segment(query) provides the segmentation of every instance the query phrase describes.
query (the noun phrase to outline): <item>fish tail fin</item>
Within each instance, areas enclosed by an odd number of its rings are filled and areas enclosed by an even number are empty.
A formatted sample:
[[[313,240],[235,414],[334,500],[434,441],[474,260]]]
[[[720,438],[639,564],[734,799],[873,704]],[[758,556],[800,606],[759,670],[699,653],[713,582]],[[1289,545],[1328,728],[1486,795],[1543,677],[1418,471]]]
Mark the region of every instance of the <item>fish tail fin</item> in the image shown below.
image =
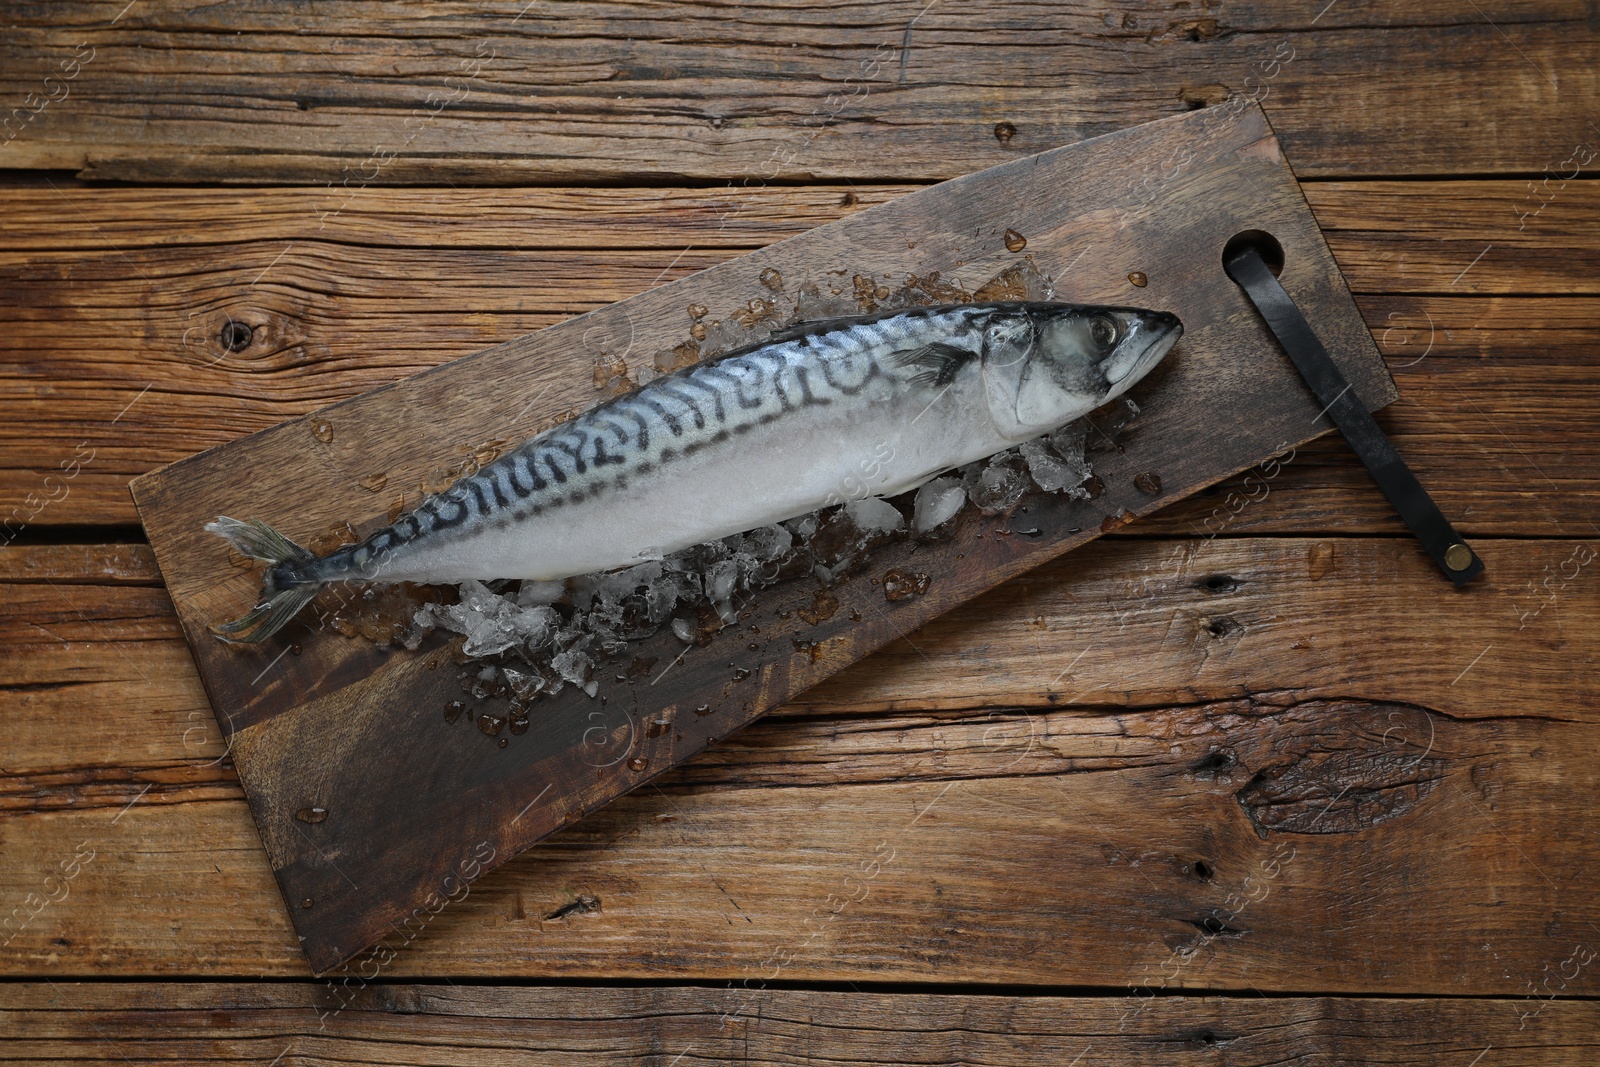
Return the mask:
[[[232,643],[258,643],[273,635],[299,613],[316,595],[323,583],[318,579],[298,576],[295,572],[317,558],[311,551],[297,544],[261,520],[242,521],[223,516],[203,527],[224,539],[246,556],[272,564],[267,573],[261,600],[250,612],[231,622],[211,626],[215,636]]]
[[[223,516],[206,525],[204,529],[225,539],[238,550],[251,558],[276,564],[288,561],[303,563],[315,558],[311,551],[297,544],[260,519],[242,521]]]

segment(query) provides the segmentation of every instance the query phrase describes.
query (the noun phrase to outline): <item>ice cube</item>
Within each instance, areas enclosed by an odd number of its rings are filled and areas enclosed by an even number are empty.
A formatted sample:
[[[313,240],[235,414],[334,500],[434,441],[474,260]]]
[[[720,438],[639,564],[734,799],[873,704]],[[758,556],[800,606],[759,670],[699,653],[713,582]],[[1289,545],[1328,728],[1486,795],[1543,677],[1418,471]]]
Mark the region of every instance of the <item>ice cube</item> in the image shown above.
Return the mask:
[[[504,667],[501,672],[504,681],[518,700],[526,701],[535,696],[545,685],[545,679],[539,674],[510,667]]]
[[[968,493],[974,504],[987,514],[1004,512],[1017,503],[1026,489],[1026,480],[1020,472],[1002,461],[993,463],[981,472],[973,485],[968,488]]]
[[[736,588],[739,575],[739,565],[733,558],[715,562],[706,572],[704,578],[706,595],[724,622],[733,623],[736,619],[736,613],[731,601]]]
[[[551,658],[551,666],[564,681],[582,687],[587,681],[593,665],[591,658],[584,652],[572,648]]]
[[[545,581],[523,580],[514,600],[518,606],[526,607],[553,603],[561,599],[566,594],[566,584],[565,580]]]
[[[775,524],[756,529],[745,535],[744,551],[748,552],[758,560],[767,561],[779,559],[790,550],[794,540],[793,534],[782,526]]]
[[[860,531],[867,534],[896,532],[903,526],[903,518],[898,510],[880,498],[871,497],[864,499],[851,501],[845,504],[844,509],[845,513]]]
[[[782,525],[789,529],[797,541],[804,545],[814,536],[819,526],[820,521],[816,513],[812,513],[795,519],[787,520]]]
[[[713,564],[705,573],[704,580],[707,597],[714,603],[722,603],[730,600],[734,592],[739,570],[737,563],[732,560],[722,560]]]
[[[1064,460],[1043,439],[1038,438],[1022,443],[1018,450],[1025,461],[1032,479],[1038,487],[1048,492],[1057,492],[1074,487],[1082,482],[1086,476],[1086,467],[1080,462],[1076,466]]]
[[[926,483],[918,490],[914,501],[913,524],[916,533],[925,534],[941,526],[959,513],[966,500],[964,489],[957,479],[950,477],[942,477]]]

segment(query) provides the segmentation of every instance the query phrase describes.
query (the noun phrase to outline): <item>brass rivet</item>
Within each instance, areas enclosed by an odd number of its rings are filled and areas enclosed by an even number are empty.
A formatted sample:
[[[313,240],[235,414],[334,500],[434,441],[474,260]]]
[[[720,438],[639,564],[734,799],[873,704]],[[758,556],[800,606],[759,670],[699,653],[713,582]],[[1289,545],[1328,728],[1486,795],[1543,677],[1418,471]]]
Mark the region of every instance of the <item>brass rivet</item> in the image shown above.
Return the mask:
[[[1464,544],[1458,543],[1449,547],[1445,554],[1445,563],[1448,568],[1455,571],[1466,570],[1473,562],[1473,555],[1470,549]]]

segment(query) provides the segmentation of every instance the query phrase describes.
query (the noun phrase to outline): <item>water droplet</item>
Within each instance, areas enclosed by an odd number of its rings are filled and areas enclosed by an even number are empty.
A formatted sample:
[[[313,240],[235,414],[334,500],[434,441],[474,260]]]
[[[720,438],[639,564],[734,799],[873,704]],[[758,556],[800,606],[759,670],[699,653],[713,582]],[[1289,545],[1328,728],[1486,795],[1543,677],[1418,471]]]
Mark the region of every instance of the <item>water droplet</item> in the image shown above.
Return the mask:
[[[804,621],[812,625],[816,625],[832,617],[841,605],[835,595],[825,589],[818,589],[813,596],[813,602],[809,607],[797,609],[796,613]]]
[[[648,766],[649,760],[644,757],[633,757],[628,760],[628,769],[638,772],[644,771]]]
[[[333,427],[327,419],[316,419],[311,424],[311,431],[314,437],[319,441],[326,444],[331,442],[333,438]]]
[[[1100,524],[1100,530],[1102,534],[1109,533],[1127,524],[1133,520],[1134,516],[1120,508],[1116,513],[1105,517]]]
[[[459,701],[452,701],[446,705],[443,712],[445,721],[453,724],[459,719],[465,709],[465,705]]]
[[[925,594],[931,585],[930,576],[921,572],[910,572],[894,568],[885,574],[883,580],[883,593],[886,600],[897,601]]]
[[[996,124],[994,128],[994,135],[998,142],[1002,144],[1008,143],[1016,133],[1016,128],[1010,121],[1003,121]]]
[[[1105,486],[1103,481],[1096,475],[1092,475],[1083,482],[1081,487],[1090,499],[1097,499],[1103,494]]]
[[[1149,495],[1157,495],[1161,492],[1162,484],[1159,474],[1153,471],[1146,471],[1136,475],[1133,481],[1136,488]]]
[[[886,300],[890,294],[890,290],[885,286],[879,286],[873,290],[873,297],[878,300]]]
[[[482,714],[478,717],[477,724],[480,730],[487,735],[492,736],[498,735],[505,726],[507,720],[503,717],[486,714]]]
[[[498,743],[499,747],[503,749],[507,747],[509,743],[508,739],[504,738],[501,738]]]
[[[670,718],[657,718],[649,722],[646,729],[646,736],[652,738],[661,736],[667,733],[672,724]]]
[[[695,323],[691,328],[690,332],[692,337],[697,341],[705,341],[708,331],[704,325],[700,323]]]
[[[382,490],[387,484],[387,474],[383,472],[379,472],[369,476],[358,483],[362,488],[372,492],[377,492]]]
[[[692,304],[688,306],[688,312],[692,318],[697,320],[702,318],[708,314],[708,309],[705,305],[699,304]]]
[[[299,656],[302,652],[302,647],[297,643],[291,645],[289,650],[291,655]]]
[[[596,389],[605,389],[615,382],[626,382],[628,366],[625,360],[616,355],[602,355],[594,361],[593,372],[593,384]]]
[[[749,669],[741,667],[735,667],[733,674],[733,681],[742,681],[749,678],[752,672]]]
[[[1335,554],[1332,543],[1325,541],[1312,545],[1308,551],[1308,569],[1311,580],[1315,581],[1323,579],[1333,569]]]
[[[513,717],[510,721],[509,728],[512,735],[520,735],[526,733],[530,726],[530,718],[524,715]]]
[[[695,714],[702,717],[710,714],[712,709],[709,704],[702,704],[695,708]]]
[[[1004,243],[1008,251],[1015,253],[1023,251],[1027,244],[1027,239],[1015,229],[1006,229],[1004,236]]]
[[[307,807],[299,809],[294,813],[297,820],[310,824],[322,823],[327,817],[328,813],[324,807]]]
[[[1146,273],[1135,271],[1128,275],[1129,282],[1135,286],[1142,288],[1148,286],[1148,279]]]
[[[308,909],[314,906],[314,900],[308,897],[301,899],[300,904],[302,908]]]
[[[783,286],[782,274],[776,269],[768,267],[761,272],[758,280],[769,289],[780,292]]]

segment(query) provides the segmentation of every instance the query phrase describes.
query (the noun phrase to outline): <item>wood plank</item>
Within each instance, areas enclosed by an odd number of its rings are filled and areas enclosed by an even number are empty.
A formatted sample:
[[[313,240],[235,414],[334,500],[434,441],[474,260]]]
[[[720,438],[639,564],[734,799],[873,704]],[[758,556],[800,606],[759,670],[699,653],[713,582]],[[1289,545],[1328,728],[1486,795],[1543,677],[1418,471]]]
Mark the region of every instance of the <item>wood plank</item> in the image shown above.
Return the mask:
[[[320,228],[315,190],[39,188],[11,190],[17,209],[0,216],[0,277],[11,296],[0,316],[0,521],[41,525],[127,524],[136,520],[125,483],[152,468],[642,290],[909,190],[911,186],[739,190],[369,190]],[[1588,279],[1600,274],[1600,182],[1574,182],[1521,232],[1517,228],[1529,191],[1519,182],[1317,183],[1304,187],[1333,250],[1359,290],[1364,315],[1398,380],[1403,399],[1379,420],[1467,535],[1588,535],[1600,502],[1592,361],[1598,317]],[[1273,501],[1235,517],[1228,530],[1303,534],[1336,524],[1349,532],[1398,532],[1398,522],[1339,441],[1315,442],[1272,482]],[[1156,533],[1193,532],[1242,488],[1242,478],[1140,524]],[[1479,251],[1468,232],[1495,246],[1467,276],[1485,296],[1456,295],[1450,283]],[[253,327],[251,343],[231,354],[218,341],[230,319]],[[410,282],[430,278],[426,295]]]
[[[1600,282],[1600,181],[1573,176],[1573,168],[1551,166],[1529,181],[1499,181],[1314,183],[1306,186],[1308,200],[1353,291],[1384,293],[1597,295]]]
[[[1096,542],[949,613],[809,691],[772,716],[1055,706],[1067,702],[1137,709],[1287,691],[1309,699],[1351,696],[1429,707],[1456,718],[1492,716],[1512,710],[1599,722],[1600,682],[1563,667],[1600,656],[1600,593],[1590,541],[1490,541],[1479,545],[1489,570],[1466,596],[1445,587],[1415,545],[1404,539],[1271,537],[1185,541],[1130,539]],[[0,646],[13,666],[7,697],[7,768],[18,774],[217,760],[225,750],[169,602],[149,561],[125,583],[83,583],[84,567],[50,571],[52,553],[40,548],[0,549],[0,569],[51,578],[4,587],[11,609],[0,621]],[[64,747],[58,724],[77,720],[85,703],[106,709],[95,731],[75,733]],[[1392,603],[1428,605],[1428,612],[1395,612]],[[1442,633],[1435,615],[1449,609],[1452,629]],[[132,547],[110,546],[108,556],[128,554]]]
[[[288,243],[415,251],[590,251],[713,249],[751,250],[923,188],[925,184],[834,183],[796,186],[728,183],[709,188],[653,187],[406,188],[374,185],[337,198],[324,189],[300,187],[229,188],[97,185],[21,175],[2,186],[10,209],[0,220],[5,251],[123,253],[145,270],[159,267],[162,256],[134,255],[152,249],[200,248],[243,272],[252,266],[238,260],[251,245]],[[556,307],[535,291],[541,309]],[[1514,183],[1483,183],[1493,189],[1510,188]]]
[[[237,261],[251,244],[314,243],[403,250],[563,251],[753,249],[924,187],[911,183],[780,186],[731,182],[714,188],[635,187],[412,188],[372,185],[341,199],[317,188],[122,187],[23,177],[5,183],[9,212],[0,219],[0,236],[9,252],[125,254],[142,269],[159,268],[159,258],[133,256],[144,249],[239,249]],[[1528,180],[1302,181],[1302,189],[1354,292],[1445,292],[1488,243],[1494,246],[1453,293],[1596,294],[1593,265],[1600,256],[1600,181],[1557,172]],[[238,270],[259,270],[263,263],[239,262]]]
[[[314,969],[325,970],[364,950],[423,904],[441,877],[453,876],[465,836],[489,850],[472,865],[484,871],[659,773],[926,620],[1031,567],[1319,433],[1319,403],[1290,368],[1249,358],[1269,337],[1238,288],[1216,268],[1224,246],[1239,231],[1267,226],[1290,252],[1284,276],[1322,327],[1361,403],[1379,409],[1395,391],[1259,110],[1222,121],[1198,112],[1081,143],[930,188],[624,302],[139,478],[131,488],[211,700],[230,737],[256,822]],[[1029,254],[1053,274],[1068,269],[1092,244],[1113,267],[1080,268],[1085,302],[1159,307],[1183,319],[1182,352],[1141,385],[1139,429],[1095,459],[1102,490],[1077,501],[1039,495],[997,517],[966,516],[938,541],[901,541],[874,552],[870,569],[816,587],[809,577],[766,590],[739,611],[740,626],[692,648],[667,629],[597,662],[591,685],[540,698],[531,711],[542,727],[489,750],[458,733],[420,766],[409,760],[416,739],[463,690],[450,648],[438,639],[416,651],[364,648],[299,625],[249,648],[221,643],[210,628],[258,600],[260,577],[242,571],[204,527],[216,515],[267,517],[300,544],[342,520],[367,534],[395,520],[356,469],[409,485],[432,466],[486,440],[515,442],[606,397],[587,339],[602,331],[648,352],[681,343],[702,354],[687,328],[657,325],[678,309],[703,306],[722,316],[764,308],[773,326],[787,323],[803,297],[778,292],[829,272],[848,313],[873,310],[892,294],[850,296],[850,274],[880,279],[964,268],[998,279],[1018,268],[1016,239],[991,227],[993,211],[1023,205],[1036,226]],[[1186,165],[1154,195],[1129,183],[1182,152]],[[341,810],[313,839],[297,823],[308,804]],[[888,576],[898,568],[920,575],[916,596],[889,596]],[[509,718],[514,712],[504,700],[473,703],[467,714]],[[1160,263],[1164,271],[1136,282],[1128,267]],[[954,393],[930,417],[962,417]],[[522,388],[535,398],[514,412],[504,396]],[[1237,420],[1240,433],[1210,434],[1217,418]],[[819,621],[810,609],[825,594],[832,605]],[[772,325],[743,337],[764,340]]]
[[[849,1064],[1142,1065],[1225,1064],[1266,1067],[1291,1060],[1340,1063],[1415,1062],[1465,1064],[1490,1049],[1500,1065],[1587,1065],[1596,1056],[1600,1007],[1585,1001],[1339,998],[1176,997],[1158,1000],[1129,1018],[1127,997],[989,996],[758,989],[561,987],[384,984],[352,993],[340,1014],[327,1014],[335,1001],[317,984],[224,983],[211,985],[147,982],[112,985],[67,982],[15,984],[0,1052],[10,1059],[68,1064],[120,1063],[130,1051],[171,1064],[209,1064],[237,1059],[296,1065],[314,1060],[352,1065],[445,1065],[487,1060],[507,1064],[684,1064]]]
[[[152,550],[144,544],[110,545],[93,543],[32,546],[26,550],[0,550],[0,583],[34,583],[84,585],[161,585]]]
[[[1060,711],[1015,715],[896,715],[868,723],[788,723],[781,733],[754,731],[677,780],[624,797],[467,889],[458,877],[437,886],[439,898],[334,979],[383,967],[388,976],[765,979],[778,959],[787,981],[918,981],[1327,992],[1523,995],[1524,983],[1596,939],[1593,895],[1597,727],[1532,718],[1457,721],[1402,705],[1341,701],[1278,707],[1246,701],[1149,712]],[[307,968],[243,802],[210,788],[178,783],[120,804],[108,796],[67,809],[7,815],[4,892],[12,920],[0,964],[11,975],[304,975]],[[458,852],[465,873],[494,854],[470,840]],[[1571,978],[1568,994],[1595,994],[1593,968]]]
[[[1482,547],[1496,587],[1456,595],[1403,540],[1260,538],[1193,544],[1129,541],[1095,543],[912,635],[910,645],[885,650],[655,783],[578,823],[469,889],[404,946],[385,976],[766,977],[775,950],[792,955],[783,979],[1019,982],[1123,987],[1172,970],[1173,987],[1516,996],[1596,936],[1592,893],[1600,721],[1592,672],[1571,669],[1600,655],[1600,592],[1591,562],[1534,615],[1519,619],[1514,595],[1588,543],[1492,542]],[[0,707],[9,746],[0,829],[0,902],[22,908],[81,841],[97,855],[0,953],[0,972],[11,975],[304,975],[305,965],[215,729],[193,734],[187,714],[208,715],[175,625],[154,588],[10,585],[3,655],[25,671]],[[855,894],[880,842],[896,852],[836,919],[820,924],[814,909]],[[1263,867],[1285,842],[1297,851],[1276,877]],[[80,675],[99,679],[99,691],[59,685]],[[1592,967],[1567,992],[1593,993]]]
[[[1378,16],[1357,3],[1288,11],[1264,0],[1180,9],[1148,0],[1109,13],[1095,4],[848,4],[662,8],[619,0],[530,9],[521,3],[388,5],[380,25],[358,4],[321,5],[313,20],[268,1],[202,8],[147,0],[134,9],[84,1],[17,13],[0,53],[0,98],[13,102],[6,166],[76,169],[93,178],[136,181],[530,183],[661,179],[940,179],[1219,100],[1231,91],[1265,101],[1299,175],[1535,173],[1558,162],[1586,132],[1579,104],[1596,96],[1600,49],[1594,9],[1553,3],[1485,3],[1468,12],[1439,0]],[[1495,86],[1492,98],[1456,91],[1464,83]]]

